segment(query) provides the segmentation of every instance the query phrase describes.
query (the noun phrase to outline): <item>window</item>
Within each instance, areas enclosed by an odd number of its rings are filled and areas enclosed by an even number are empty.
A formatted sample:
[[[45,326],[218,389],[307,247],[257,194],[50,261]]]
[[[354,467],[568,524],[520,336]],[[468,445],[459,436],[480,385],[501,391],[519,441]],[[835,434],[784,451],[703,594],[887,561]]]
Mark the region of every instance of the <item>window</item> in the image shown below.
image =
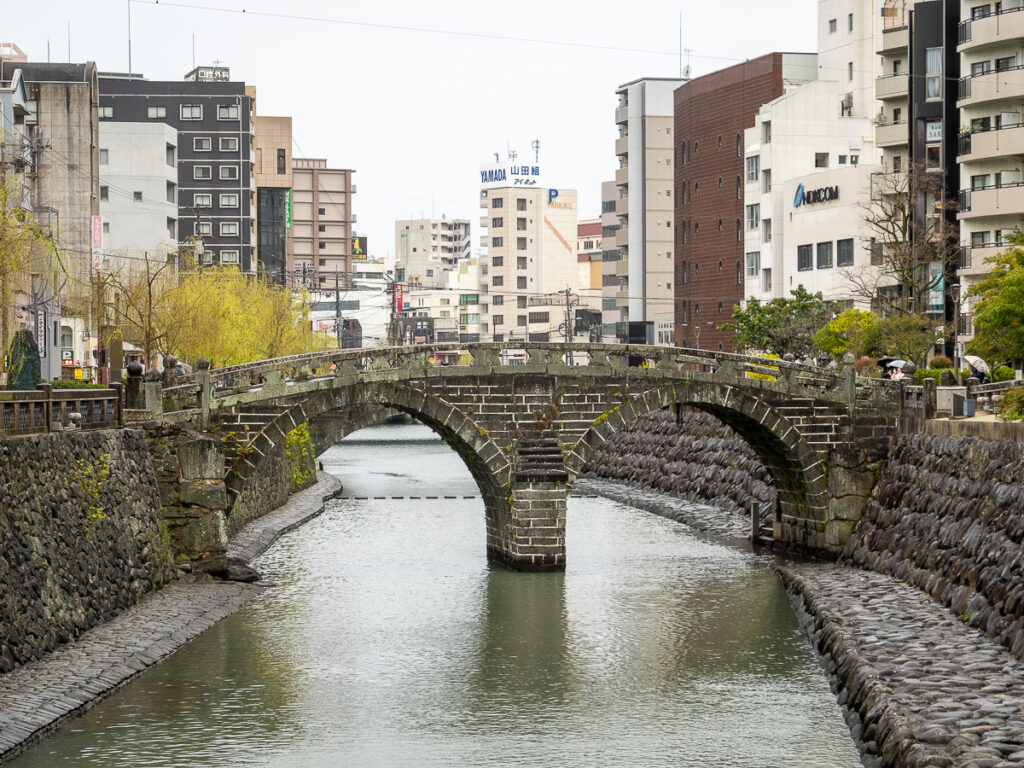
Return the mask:
[[[527,288],[527,276],[517,276],[517,289],[523,290]],[[524,296],[520,298],[525,298]]]
[[[517,270],[523,270],[527,269],[527,257],[523,256],[519,256],[521,257],[517,257]]]
[[[196,165],[193,169],[193,178],[200,180],[212,179],[212,171],[211,166],[205,165]]]
[[[138,202],[143,201],[143,191],[133,191],[133,201]]]
[[[193,200],[193,207],[212,207],[212,194],[195,194]]]
[[[326,225],[322,224],[318,224],[318,232],[326,232]],[[414,251],[416,250],[415,248]]]
[[[517,315],[517,319],[516,324],[518,326],[526,326],[527,322],[527,315]]]
[[[971,175],[971,190],[981,190],[990,186],[990,181],[991,177],[990,174]]]
[[[990,13],[990,5],[981,5],[971,8],[971,19],[975,20],[987,17]]]
[[[757,230],[760,226],[760,204],[746,205],[746,212],[747,230]]]
[[[743,241],[743,237],[742,220],[738,219],[736,221],[736,239],[738,243]]]
[[[797,269],[800,271],[805,271],[813,269],[813,246],[809,244],[797,246]]]
[[[749,184],[757,181],[759,176],[759,156],[753,156],[746,159],[746,180]]]
[[[504,318],[502,314],[497,314],[492,316],[492,323],[494,326],[503,325],[504,323]]]
[[[222,250],[220,253],[220,261],[223,263],[239,263],[239,251],[235,250]]]
[[[220,235],[225,236],[238,236],[238,222],[221,222],[219,227]]]
[[[223,208],[237,208],[239,204],[239,196],[235,193],[224,193],[219,195],[219,205]]]
[[[527,237],[517,237],[516,242],[516,246],[517,250],[527,250]]]
[[[852,12],[848,16],[848,31],[853,33],[854,29],[854,18]]]
[[[180,120],[202,120],[203,109],[201,105],[180,105]]]
[[[494,228],[499,228],[503,226],[503,218],[499,217],[496,217],[491,219],[491,226]]]
[[[104,234],[109,234],[110,230],[109,222],[103,222],[102,226],[102,230]]]
[[[762,143],[771,143],[771,121],[764,121],[762,124]]]
[[[233,165],[222,165],[219,169],[219,175],[221,180],[234,180],[238,179],[238,167]]]
[[[941,168],[941,143],[926,144],[925,165],[926,169],[937,169]]]
[[[527,211],[527,200],[524,198],[517,198],[517,211]],[[614,211],[614,205],[612,209]]]
[[[828,168],[828,164],[829,156],[827,152],[823,153],[815,153],[815,168]]]
[[[491,208],[503,208],[503,198],[498,197],[492,199]]]
[[[98,153],[99,155],[99,164],[104,165],[109,163],[109,149],[100,148]]]
[[[976,248],[990,245],[990,231],[978,231],[971,233],[971,246]]]
[[[852,61],[848,63],[848,80],[851,81],[853,80],[854,69],[854,65]]]
[[[503,237],[491,237],[491,247],[503,247]]]
[[[755,278],[758,276],[760,269],[760,252],[750,252],[746,254],[746,273],[747,277]]]
[[[100,186],[99,189],[100,201],[109,201],[109,186]]]
[[[238,137],[221,137],[219,140],[219,149],[223,152],[238,152]]]
[[[833,243],[830,241],[817,244],[817,268],[822,269],[831,268],[833,265]]]
[[[761,290],[764,292],[768,292],[772,290],[772,268],[765,268],[762,273],[762,283]]]
[[[491,297],[491,302],[492,306],[503,306],[504,302],[504,296],[500,295],[495,295]]]
[[[113,106],[100,106],[98,109],[98,118],[113,118]]]
[[[166,106],[149,106],[147,109],[147,117],[150,119],[166,118]]]
[[[902,108],[897,107],[892,109],[892,120],[894,124],[899,124],[902,120]]]
[[[237,120],[239,116],[239,109],[237,104],[232,105],[218,105],[218,111],[217,116],[218,120]]]
[[[322,216],[327,214],[326,213],[326,209],[323,207],[319,207],[318,210],[318,215]]]
[[[765,242],[771,242],[772,238],[772,226],[771,219],[766,218],[762,220],[762,240]]]
[[[847,163],[847,155],[842,155],[842,154],[837,157],[839,166],[840,165],[846,165]]]
[[[738,157],[742,157],[744,148],[743,137],[741,133],[736,133],[736,152]]]
[[[837,19],[830,19],[828,22],[828,29],[830,34],[833,34],[837,32]]]
[[[524,218],[517,218],[517,231],[525,231],[527,228],[527,220]]]
[[[527,305],[527,298],[524,296],[517,296],[517,308],[525,308]]]
[[[992,69],[992,62],[987,60],[985,61],[971,63],[971,76],[974,77],[981,76],[989,73]]]
[[[322,241],[318,241],[318,249],[326,249],[326,243]]]
[[[286,163],[287,157],[285,148],[277,148],[277,175],[283,175],[287,173]]]
[[[492,286],[503,286],[503,276],[496,275],[492,277]]]
[[[491,260],[492,267],[503,267],[503,256],[494,256]]]
[[[193,147],[195,151],[211,151],[212,147],[212,141],[210,137],[194,137],[193,142]]]
[[[838,240],[836,246],[837,250],[836,259],[836,265],[840,267],[849,266],[853,266],[854,262],[854,240],[851,238],[847,239]]]
[[[742,200],[743,190],[743,184],[741,176],[736,176],[736,197],[738,200]]]
[[[883,262],[882,244],[878,242],[875,238],[871,238],[869,250],[870,250],[870,263],[874,266],[880,266]]]
[[[941,99],[942,95],[942,47],[926,48],[926,76],[925,80],[926,90],[926,99]]]
[[[1011,57],[998,58],[995,60],[996,70],[999,71],[1004,71],[1012,69],[1016,67],[1016,56],[1009,56]]]

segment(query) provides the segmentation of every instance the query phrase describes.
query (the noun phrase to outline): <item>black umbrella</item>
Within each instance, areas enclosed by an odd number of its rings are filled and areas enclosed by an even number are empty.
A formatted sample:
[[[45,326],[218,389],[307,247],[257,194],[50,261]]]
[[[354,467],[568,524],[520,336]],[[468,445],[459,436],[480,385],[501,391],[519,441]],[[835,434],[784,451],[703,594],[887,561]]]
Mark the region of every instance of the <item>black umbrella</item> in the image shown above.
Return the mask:
[[[883,368],[888,367],[890,363],[896,360],[901,359],[894,356],[885,356],[878,359],[877,365]]]

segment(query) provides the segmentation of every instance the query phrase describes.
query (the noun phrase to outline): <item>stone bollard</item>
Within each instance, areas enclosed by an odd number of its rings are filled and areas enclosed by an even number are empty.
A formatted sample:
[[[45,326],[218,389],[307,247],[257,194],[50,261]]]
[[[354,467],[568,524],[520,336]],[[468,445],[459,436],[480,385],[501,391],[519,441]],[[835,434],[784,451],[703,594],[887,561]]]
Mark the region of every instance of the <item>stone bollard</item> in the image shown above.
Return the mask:
[[[751,517],[750,521],[751,529],[751,541],[756,543],[760,536],[760,519],[761,503],[758,501],[752,501],[750,507],[750,513]]]
[[[125,395],[125,407],[134,410],[141,410],[145,408],[145,403],[143,391],[143,366],[136,361],[132,361],[127,366],[128,377],[126,382]]]
[[[68,415],[68,424],[67,429],[81,429],[81,421],[82,417],[81,413],[77,412],[70,412]]]
[[[177,358],[173,355],[168,355],[164,357],[164,368],[162,376],[162,383],[164,387],[174,387],[177,383],[177,379],[176,368],[178,364]]]

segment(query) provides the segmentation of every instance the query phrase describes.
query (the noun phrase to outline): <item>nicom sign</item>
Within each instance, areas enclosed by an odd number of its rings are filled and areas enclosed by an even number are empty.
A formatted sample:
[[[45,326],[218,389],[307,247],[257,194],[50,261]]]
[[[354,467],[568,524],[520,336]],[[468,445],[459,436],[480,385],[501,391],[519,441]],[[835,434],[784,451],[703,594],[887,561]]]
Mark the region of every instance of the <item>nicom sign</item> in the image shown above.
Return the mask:
[[[803,205],[810,205],[825,202],[837,201],[839,198],[839,186],[823,187],[811,190],[805,190],[804,184],[800,183],[797,188],[793,203],[794,207],[800,207]]]

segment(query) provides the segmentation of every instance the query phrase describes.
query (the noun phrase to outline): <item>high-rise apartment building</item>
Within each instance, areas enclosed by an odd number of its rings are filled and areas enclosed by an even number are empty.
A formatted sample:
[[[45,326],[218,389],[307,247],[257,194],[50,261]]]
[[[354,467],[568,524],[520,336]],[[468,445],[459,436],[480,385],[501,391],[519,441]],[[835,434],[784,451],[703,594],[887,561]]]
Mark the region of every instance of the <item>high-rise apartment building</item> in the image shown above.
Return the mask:
[[[490,333],[494,341],[519,340],[545,341],[558,340],[561,326],[565,321],[565,291],[578,296],[578,264],[575,245],[578,233],[577,194],[575,190],[546,188],[540,185],[540,167],[538,163],[517,163],[511,158],[509,163],[484,166],[482,171],[481,224],[486,230],[480,244],[488,250],[481,264],[482,294],[485,288],[489,304],[481,304],[481,313],[490,319],[481,334]]]
[[[292,117],[256,116],[255,121],[255,149],[254,178],[256,189],[256,257],[258,273],[274,283],[285,284],[290,283],[287,261],[287,241],[291,230],[292,158]]]
[[[812,54],[773,53],[691,80],[676,89],[674,126],[675,212],[674,280],[676,344],[682,346],[724,350],[734,349],[734,335],[718,328],[732,318],[733,308],[744,298],[744,233],[754,226],[744,208],[745,148],[744,131],[753,125],[760,107],[785,93],[785,84],[816,79],[816,57]],[[771,122],[762,125],[762,156],[771,149]]]
[[[614,117],[620,133],[614,148],[619,164],[615,180],[618,191],[616,207],[620,225],[615,241],[624,262],[618,288],[627,295],[627,321],[672,325],[674,296],[673,285],[673,93],[675,89],[687,81],[683,79],[644,78],[624,84],[617,89],[618,103]]]
[[[236,264],[245,272],[255,272],[254,236],[255,190],[253,175],[253,149],[255,93],[242,82],[230,81],[227,68],[197,68],[182,81],[149,81],[133,75],[106,75],[100,78],[100,122],[166,123],[178,132],[177,206],[178,210],[177,240],[182,244],[197,234],[202,239],[205,263]],[[134,198],[142,195],[142,190],[130,190]]]
[[[614,343],[616,339],[616,327],[628,319],[628,263],[623,260],[622,249],[616,243],[616,236],[621,226],[620,218],[616,210],[619,205],[619,188],[614,181],[606,181],[601,184],[601,269],[602,273],[601,292],[601,303],[602,319],[601,338],[604,343]]]
[[[1024,118],[1024,15],[1020,2],[991,3],[962,0],[957,8],[960,83],[946,81],[950,91],[958,85],[956,106],[961,110],[958,125],[949,127],[949,131],[960,130],[958,146],[960,201],[958,214],[960,230],[961,258],[959,273],[963,305],[958,339],[963,343],[973,338],[972,312],[967,292],[988,274],[992,265],[985,261],[1007,247],[1008,233],[1024,228]]]
[[[308,158],[292,158],[292,222],[288,268],[292,275],[304,275],[306,284],[314,290],[334,290],[336,284],[345,287],[351,280],[354,233],[351,225],[356,222],[356,216],[352,210],[352,197],[356,190],[352,180],[353,169],[328,169],[326,159]]]
[[[445,287],[449,273],[470,256],[470,224],[468,220],[448,219],[443,216],[439,218],[399,220],[395,222],[395,258],[396,280],[411,287],[436,288]]]

